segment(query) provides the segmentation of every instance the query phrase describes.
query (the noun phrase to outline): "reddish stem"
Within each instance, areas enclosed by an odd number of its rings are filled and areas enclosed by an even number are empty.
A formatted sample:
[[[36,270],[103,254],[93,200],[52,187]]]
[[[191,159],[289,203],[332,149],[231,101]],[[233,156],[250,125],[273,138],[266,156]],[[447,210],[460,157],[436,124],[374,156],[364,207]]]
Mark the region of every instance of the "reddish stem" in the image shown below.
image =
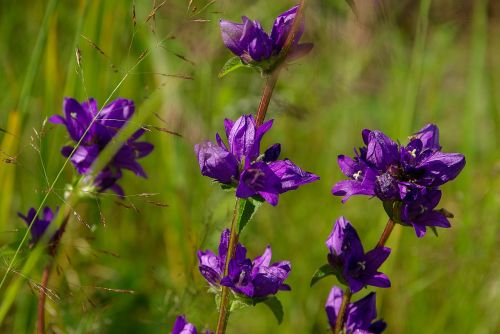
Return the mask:
[[[386,243],[395,225],[394,221],[393,220],[389,218],[389,219],[383,232],[376,246],[377,247],[383,247]]]

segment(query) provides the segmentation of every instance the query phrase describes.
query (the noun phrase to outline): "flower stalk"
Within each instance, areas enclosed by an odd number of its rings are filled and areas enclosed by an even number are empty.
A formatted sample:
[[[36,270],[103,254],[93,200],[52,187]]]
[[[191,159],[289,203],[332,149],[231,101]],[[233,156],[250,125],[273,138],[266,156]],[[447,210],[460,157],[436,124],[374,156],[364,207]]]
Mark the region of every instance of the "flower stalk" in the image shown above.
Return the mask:
[[[389,218],[387,223],[382,234],[381,235],[376,247],[384,247],[389,237],[392,232],[395,225],[395,222],[390,218]]]
[[[266,81],[256,116],[256,127],[261,126],[264,122],[269,104],[282,66],[285,62],[288,54],[292,46],[304,15],[305,0],[301,0],[298,10],[293,22],[290,32],[280,53],[280,58],[278,64],[266,78]],[[225,333],[230,313],[230,302],[229,298],[230,288],[222,285],[222,292],[216,333],[221,334]],[[229,264],[234,255],[239,236],[236,229],[236,223],[240,201],[237,197],[231,225],[229,245],[224,268],[224,276],[228,275],[229,268]]]
[[[343,295],[341,307],[333,330],[333,334],[339,334],[341,331],[343,326],[344,318],[347,309],[347,305],[349,304],[352,294],[350,289],[346,288],[345,294]]]
[[[239,236],[237,232],[236,225],[236,218],[237,218],[240,200],[237,199],[234,207],[232,220],[231,224],[229,244],[224,269],[224,276],[227,276],[229,271],[229,266],[230,260],[234,255]],[[222,286],[222,292],[220,306],[219,316],[217,326],[216,333],[219,334],[225,333],[230,311],[230,304],[229,300],[230,288],[226,286]]]

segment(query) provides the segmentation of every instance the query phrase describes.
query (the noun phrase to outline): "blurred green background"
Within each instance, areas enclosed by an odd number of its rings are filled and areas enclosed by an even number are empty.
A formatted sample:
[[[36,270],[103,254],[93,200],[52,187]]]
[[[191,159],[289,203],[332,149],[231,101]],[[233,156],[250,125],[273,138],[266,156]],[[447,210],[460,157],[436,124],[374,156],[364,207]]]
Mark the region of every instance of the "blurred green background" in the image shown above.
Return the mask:
[[[141,59],[114,95],[134,99],[140,113],[142,103],[153,96],[162,100],[159,108],[147,115],[147,123],[179,133],[182,137],[152,130],[146,137],[156,145],[154,153],[141,161],[150,178],[143,180],[128,172],[121,182],[129,196],[123,203],[110,193],[80,203],[63,239],[51,280],[47,311],[48,333],[168,333],[177,314],[184,314],[200,328],[214,328],[217,318],[214,301],[197,269],[196,250],[217,247],[220,231],[228,225],[235,199],[200,174],[192,145],[223,130],[223,119],[256,112],[264,80],[256,73],[245,69],[218,80],[218,71],[231,55],[222,43],[217,20],[221,18],[238,21],[242,14],[261,21],[269,31],[275,16],[293,5],[290,1],[157,1],[94,0],[68,1],[0,1],[0,156],[0,272],[3,276],[26,229],[15,213],[39,204],[64,162],[59,149],[68,139],[63,127],[42,126],[45,118],[61,111],[63,97],[96,98],[100,105],[108,98],[128,70]],[[281,196],[279,207],[263,206],[240,239],[247,246],[251,258],[261,254],[268,243],[273,245],[273,260],[291,260],[293,268],[289,281],[293,291],[279,294],[285,309],[285,321],[279,326],[263,304],[231,315],[228,333],[327,333],[324,303],[335,280],[332,276],[309,289],[310,276],[326,259],[325,241],[337,216],[344,215],[355,225],[365,245],[375,244],[385,224],[384,210],[376,200],[353,198],[344,205],[329,193],[332,185],[343,178],[336,163],[337,154],[349,154],[362,143],[360,133],[363,128],[378,129],[401,141],[428,122],[439,124],[444,151],[465,153],[468,164],[457,180],[445,186],[441,205],[454,213],[453,228],[417,240],[412,229],[397,226],[388,243],[394,252],[382,269],[391,277],[392,289],[377,289],[379,313],[388,323],[387,333],[498,333],[500,329],[500,263],[499,256],[500,158],[499,141],[500,111],[500,5],[497,1],[403,0],[357,1],[357,18],[344,0],[310,1],[306,14],[307,26],[303,40],[315,43],[312,53],[287,68],[280,77],[267,117],[276,119],[262,146],[281,142],[284,156],[322,177],[320,181]],[[31,251],[24,245],[0,293],[0,301],[14,278],[21,278],[24,283],[0,328],[1,333],[34,333],[36,317],[37,289],[45,259],[26,277],[18,273]],[[68,164],[47,202],[53,207],[61,204],[65,183],[72,181],[73,167]],[[81,52],[81,67],[77,66],[76,48]]]

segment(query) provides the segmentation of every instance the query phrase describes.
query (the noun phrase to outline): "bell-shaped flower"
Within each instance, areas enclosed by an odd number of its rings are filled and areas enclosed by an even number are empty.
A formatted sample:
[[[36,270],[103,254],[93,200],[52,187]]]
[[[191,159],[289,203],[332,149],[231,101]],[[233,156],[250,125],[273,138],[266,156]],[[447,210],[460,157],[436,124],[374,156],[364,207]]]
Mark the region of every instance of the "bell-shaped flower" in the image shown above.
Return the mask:
[[[187,321],[184,315],[181,315],[177,317],[172,330],[170,334],[197,334],[198,332],[195,326]],[[212,332],[208,330],[204,333],[207,334],[212,334]]]
[[[279,55],[291,30],[298,9],[298,5],[279,15],[275,20],[270,36],[266,33],[258,21],[251,20],[245,16],[242,17],[242,23],[236,23],[224,20],[220,20],[220,26],[222,38],[225,45],[230,50],[246,64],[253,64],[269,60]],[[302,22],[295,36],[290,53],[295,55],[304,54],[310,51],[313,48],[311,43],[298,44],[299,41],[304,31],[304,22]]]
[[[268,121],[257,128],[253,115],[244,115],[234,122],[226,119],[224,123],[228,142],[227,146],[216,133],[216,143],[208,141],[194,146],[202,175],[208,176],[223,184],[236,187],[236,196],[240,198],[247,198],[255,196],[260,196],[272,205],[277,205],[279,195],[287,191],[296,189],[300,186],[320,179],[317,175],[302,170],[290,160],[277,160],[280,154],[281,148],[279,144],[273,145],[260,155],[260,145],[263,135],[271,128],[273,121]]]
[[[80,143],[75,151],[75,146],[64,146],[61,151],[64,157],[69,157],[79,174],[88,174],[93,163],[100,153],[119,131],[131,118],[135,110],[133,101],[122,98],[118,98],[107,105],[100,111],[97,106],[97,102],[93,99],[81,103],[71,98],[65,98],[63,105],[64,116],[54,115],[48,119],[52,123],[65,125],[71,139],[76,143]],[[122,169],[127,169],[142,177],[146,177],[144,170],[137,160],[150,154],[154,147],[151,143],[137,141],[146,132],[143,128],[133,134],[123,145],[108,164],[97,176],[94,184],[100,192],[111,189],[120,195],[124,195],[122,188],[116,183],[122,176]]]
[[[386,247],[377,247],[365,253],[362,244],[356,231],[352,225],[343,217],[339,217],[336,222],[330,235],[326,241],[326,246],[329,248],[328,261],[333,268],[341,282],[349,286],[352,293],[356,293],[364,287],[368,285],[385,288],[390,287],[390,282],[388,277],[384,274],[378,271],[378,269],[388,257],[391,250]]]
[[[374,292],[368,293],[368,295],[357,301],[347,305],[343,321],[343,328],[345,328],[345,334],[378,334],[383,332],[386,327],[386,323],[382,320],[373,321],[377,318],[376,303],[376,296]],[[344,293],[340,287],[333,286],[328,297],[325,307],[330,327],[335,328],[336,323],[341,306]]]
[[[233,257],[229,263],[228,275],[224,277],[224,267],[227,254],[230,231],[227,229],[222,232],[219,248],[219,256],[210,251],[198,251],[199,267],[200,272],[211,286],[216,288],[221,285],[230,287],[234,293],[242,295],[251,298],[267,297],[271,295],[275,295],[279,290],[290,290],[290,287],[284,283],[288,276],[291,269],[291,264],[287,261],[282,261],[271,264],[272,251],[270,246],[267,247],[263,255],[256,258],[253,261],[247,258],[247,251],[245,247],[238,243]]]
[[[32,238],[30,243],[33,245],[38,242],[51,223],[55,217],[57,210],[54,213],[49,207],[45,207],[43,211],[40,215],[36,216],[36,209],[30,208],[26,216],[21,213],[17,213],[19,217],[24,220],[28,227],[31,225],[30,233]],[[54,241],[60,237],[60,232],[58,229],[51,237],[51,241]]]
[[[353,159],[340,154],[338,161],[341,170],[350,180],[341,181],[334,185],[332,193],[338,196],[343,196],[343,203],[352,195],[361,195],[376,196],[384,202],[396,202],[402,210],[397,222],[414,227],[417,235],[421,238],[425,233],[425,226],[432,226],[449,227],[446,217],[438,211],[433,211],[439,201],[432,200],[440,196],[439,186],[456,178],[465,165],[465,158],[462,154],[441,152],[441,147],[439,143],[439,131],[436,125],[428,124],[410,138],[409,143],[405,146],[398,144],[380,131],[363,130],[362,135],[365,146],[356,151],[356,155]]]

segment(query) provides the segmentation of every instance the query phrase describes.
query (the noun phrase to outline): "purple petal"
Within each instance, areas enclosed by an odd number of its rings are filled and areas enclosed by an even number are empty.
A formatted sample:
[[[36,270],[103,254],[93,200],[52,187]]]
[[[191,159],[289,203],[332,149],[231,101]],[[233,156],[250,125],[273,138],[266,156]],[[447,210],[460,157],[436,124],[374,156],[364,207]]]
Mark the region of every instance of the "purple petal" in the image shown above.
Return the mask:
[[[195,145],[195,151],[197,155],[200,168],[202,175],[204,175],[213,178],[222,183],[231,183],[238,175],[238,164],[233,155],[219,146],[211,142],[208,141],[203,143]]]
[[[101,124],[107,127],[117,128],[121,128],[132,116],[135,110],[134,101],[122,98],[118,98],[107,105],[102,109],[99,115],[100,124]]]
[[[439,130],[437,126],[433,124],[428,124],[425,126],[411,137],[418,139],[422,142],[424,150],[425,149],[439,150],[442,148],[439,144]]]
[[[279,144],[274,144],[266,150],[264,154],[263,161],[269,163],[269,162],[273,162],[277,160],[281,152],[281,145]]]
[[[245,156],[249,155],[252,151],[254,146],[256,135],[256,129],[254,120],[252,115],[244,115],[234,122],[228,137],[229,145],[231,152],[236,158],[239,162]]]
[[[227,254],[230,236],[230,230],[228,229],[226,229],[222,231],[220,239],[218,251],[221,258],[223,257],[225,258]]]
[[[188,323],[183,315],[177,317],[172,330],[171,334],[197,334],[197,330],[195,326],[192,324]]]
[[[457,153],[449,153],[437,152],[431,155],[420,163],[417,168],[423,171],[424,175],[419,180],[420,184],[431,187],[439,186],[451,180],[455,179],[464,167],[466,162],[464,155]]]
[[[240,198],[247,198],[253,196],[259,192],[263,192],[275,194],[279,194],[281,191],[281,181],[279,177],[275,175],[269,166],[263,162],[255,162],[247,167],[241,174],[239,183],[236,192],[236,196]]]
[[[356,195],[364,195],[375,196],[375,189],[376,173],[372,168],[367,168],[361,182],[354,180],[347,180],[341,181],[334,185],[332,190],[332,194],[338,196],[344,196],[341,203],[345,203],[351,196]]]
[[[331,328],[334,328],[336,323],[337,317],[341,307],[343,296],[343,290],[337,286],[333,286],[330,292],[326,303],[325,308],[329,322]]]
[[[224,267],[223,269],[224,263],[221,263],[220,258],[211,251],[207,250],[206,252],[198,251],[199,268],[200,272],[211,285],[217,285],[220,280],[223,273]]]
[[[378,170],[385,171],[388,167],[390,165],[397,161],[399,157],[398,145],[383,133],[379,131],[371,131],[368,136],[367,154],[366,159],[375,166]]]
[[[306,172],[301,169],[290,160],[286,159],[287,160],[280,160],[270,163],[269,166],[276,176],[280,178],[281,182],[281,193],[291,190],[297,189],[300,186],[309,183],[313,182],[319,179],[317,175],[307,172]]]
[[[268,245],[263,255],[258,257],[253,260],[253,272],[257,272],[261,266],[263,266],[268,267],[270,263],[272,256],[272,251],[270,246]]]
[[[66,117],[65,122],[68,132],[71,138],[75,141],[79,141],[89,125],[92,119],[92,115],[85,111],[81,106],[75,99],[69,98],[65,98],[63,104],[63,109]]]
[[[392,285],[389,279],[385,274],[381,273],[377,273],[370,278],[366,280],[366,284],[369,285],[382,288],[388,288]]]
[[[235,55],[240,56],[243,54],[247,46],[242,44],[240,40],[242,36],[243,32],[243,24],[236,23],[224,20],[220,20],[220,28],[223,42],[228,49],[232,51]]]
[[[348,332],[353,332],[357,329],[363,330],[368,329],[371,323],[375,319],[377,315],[376,308],[376,297],[374,292],[371,293],[359,300],[351,304],[350,305],[346,318],[346,328]]]
[[[391,253],[391,249],[386,247],[376,247],[365,254],[365,258],[366,264],[365,263],[366,271],[369,272],[373,272],[377,270],[385,261]]]
[[[271,34],[271,38],[274,44],[274,48],[277,53],[280,52],[283,47],[290,32],[299,6],[297,5],[288,10],[277,17],[274,23]],[[299,28],[294,38],[293,45],[297,44],[301,37],[304,31],[304,20],[302,20]]]
[[[364,250],[358,235],[355,229],[346,218],[342,216],[337,219],[335,224],[331,233],[326,241],[326,245],[330,251],[333,255],[345,258],[352,257],[361,259],[364,254]]]

